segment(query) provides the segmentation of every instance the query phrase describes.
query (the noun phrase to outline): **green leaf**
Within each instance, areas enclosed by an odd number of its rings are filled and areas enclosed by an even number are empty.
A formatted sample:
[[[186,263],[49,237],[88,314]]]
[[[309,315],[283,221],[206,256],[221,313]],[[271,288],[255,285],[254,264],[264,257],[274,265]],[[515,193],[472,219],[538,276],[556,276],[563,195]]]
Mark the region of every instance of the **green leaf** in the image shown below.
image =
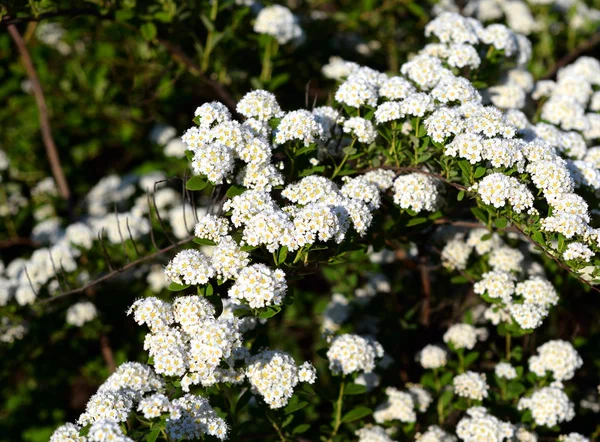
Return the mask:
[[[201,175],[197,175],[192,177],[186,182],[186,187],[188,190],[195,191],[199,191],[204,189],[208,184],[207,178]]]
[[[507,388],[507,395],[511,398],[515,398],[520,397],[520,396],[526,389],[524,385],[517,381],[512,381],[508,383]]]
[[[193,242],[200,245],[209,246],[213,246],[217,244],[213,241],[205,238],[199,238],[195,237],[194,239],[193,237]]]
[[[146,436],[146,441],[149,442],[155,442],[157,439],[161,431],[161,428],[159,427],[155,427],[157,428],[153,428],[150,433]]]
[[[204,296],[209,296],[213,295],[214,291],[212,284],[208,283],[208,284],[198,287],[198,289],[197,290],[199,295]]]
[[[357,407],[345,414],[342,418],[342,422],[351,422],[363,418],[372,414],[372,410],[370,408],[363,406],[357,406]]]
[[[281,307],[277,306],[270,306],[266,308],[266,310],[260,312],[258,316],[263,319],[267,319],[272,317],[279,313],[281,311]]]
[[[206,15],[202,14],[200,17],[207,30],[212,31],[214,32],[215,28],[214,25]]]
[[[309,430],[311,426],[310,424],[301,424],[297,426],[292,430],[292,435],[293,435],[301,434]]]
[[[479,356],[479,352],[475,351],[474,351],[467,354],[464,359],[465,368],[466,368],[474,362],[476,361]]]
[[[181,291],[186,289],[190,287],[190,285],[181,285],[174,282],[171,282],[167,289],[170,291]]]
[[[366,386],[358,384],[351,383],[351,384],[346,385],[344,389],[344,395],[357,395],[365,393],[367,391]]]
[[[308,402],[304,401],[294,400],[296,401],[290,401],[286,407],[284,409],[284,413],[287,415],[295,412],[302,409],[308,405]]]
[[[277,264],[280,265],[286,260],[288,254],[288,250],[287,246],[282,246],[279,251],[277,260]]]
[[[474,174],[474,178],[479,178],[486,174],[487,169],[486,168],[482,166],[478,166],[475,171]]]
[[[408,221],[406,225],[408,227],[414,226],[417,225],[424,223],[428,221],[428,219],[423,217],[419,217],[417,218],[413,218]]]
[[[228,190],[226,194],[227,197],[232,198],[245,192],[246,188],[242,186],[236,185],[232,185]]]
[[[457,201],[461,201],[463,200],[465,195],[465,191],[463,190],[459,191],[459,192],[457,196]]]
[[[467,180],[470,180],[471,174],[471,167],[470,163],[466,160],[461,160],[457,162],[464,176]]]
[[[494,221],[495,226],[500,229],[503,229],[507,227],[508,221],[505,217],[498,217],[500,218],[496,218]]]
[[[157,35],[157,31],[156,27],[153,23],[149,22],[146,22],[140,26],[140,30],[141,34],[144,39],[149,41],[153,40],[156,36]]]
[[[487,223],[487,216],[485,212],[481,209],[477,207],[473,207],[472,206],[471,211],[475,216],[477,218],[484,223]]]

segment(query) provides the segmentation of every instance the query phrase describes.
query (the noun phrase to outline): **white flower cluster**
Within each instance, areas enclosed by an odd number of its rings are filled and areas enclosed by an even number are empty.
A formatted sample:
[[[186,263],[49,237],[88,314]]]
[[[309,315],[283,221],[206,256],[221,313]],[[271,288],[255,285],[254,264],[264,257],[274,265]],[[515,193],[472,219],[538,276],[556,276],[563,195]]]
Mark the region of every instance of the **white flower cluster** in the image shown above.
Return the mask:
[[[401,175],[397,177],[393,184],[394,197],[394,202],[404,209],[410,209],[416,212],[426,211],[433,212],[437,209],[441,202],[440,191],[439,184],[436,179],[424,174],[415,173],[405,175]]]
[[[480,401],[488,397],[488,390],[489,388],[486,381],[486,375],[483,373],[477,373],[472,371],[468,371],[453,378],[454,392],[459,396]]]
[[[287,286],[284,273],[281,269],[272,270],[264,264],[255,264],[240,271],[235,283],[230,289],[228,293],[230,299],[235,303],[240,303],[244,302],[252,308],[260,308],[273,305],[281,305],[286,294]]]
[[[339,374],[341,373],[345,375],[356,372],[362,372],[369,373],[373,371],[376,364],[376,360],[384,356],[384,351],[382,347],[378,342],[353,334],[343,334],[334,339],[327,353],[327,357],[329,361],[329,367],[333,374]]]
[[[374,419],[378,423],[382,423],[394,420],[398,420],[405,423],[416,422],[415,402],[412,395],[409,393],[401,391],[393,387],[389,387],[385,390],[387,397],[386,401],[379,405],[378,405],[373,414]]]
[[[447,433],[438,426],[433,425],[428,427],[424,433],[417,433],[415,436],[415,440],[421,442],[456,442],[456,437],[452,435]]]
[[[357,430],[355,434],[359,437],[358,442],[394,442],[386,432],[385,428],[378,426],[370,426]]]
[[[573,378],[575,371],[583,365],[583,361],[578,353],[570,342],[559,340],[553,340],[545,343],[536,349],[538,354],[530,357],[528,362],[530,371],[541,377],[545,376],[547,371],[551,372],[554,380],[559,381],[565,381]]]
[[[435,369],[443,367],[447,364],[447,351],[439,346],[429,344],[431,345],[426,346],[418,353],[417,358],[421,365],[425,369]]]
[[[314,383],[316,379],[316,370],[310,363],[306,362],[299,366],[296,365],[292,357],[288,354],[281,351],[266,350],[258,354],[249,358],[247,366],[245,370],[245,374],[252,387],[252,391],[259,394],[272,409],[280,408],[285,406],[294,393],[294,389],[299,382],[306,382],[310,384]]]
[[[66,320],[67,323],[80,327],[84,324],[94,319],[97,315],[97,310],[94,304],[88,301],[83,301],[72,305],[67,309]]]
[[[555,387],[545,387],[536,391],[529,397],[524,397],[519,400],[518,405],[519,410],[530,409],[534,421],[537,425],[551,427],[563,422],[567,422],[573,419],[575,415],[574,406],[562,389]]]
[[[456,349],[466,349],[470,350],[473,349],[478,339],[478,334],[476,328],[469,324],[464,323],[460,324],[454,324],[447,330],[443,337],[444,342],[452,345]]]
[[[456,429],[456,433],[461,440],[467,442],[475,442],[483,440],[493,442],[501,442],[505,440],[510,440],[514,433],[514,427],[509,423],[503,422],[494,416],[488,413],[486,409],[482,407],[471,407],[466,412],[467,416],[463,417],[458,423]]]
[[[183,390],[188,392],[190,385],[199,384],[210,386],[226,378],[228,382],[241,382],[241,375],[232,369],[236,358],[244,357],[242,349],[242,339],[237,318],[231,317],[214,317],[215,309],[206,298],[194,295],[177,297],[172,304],[152,297],[140,299],[134,302],[128,312],[138,324],[147,324],[151,332],[145,336],[144,347],[153,358],[155,372],[168,376],[180,376]],[[231,368],[221,368],[225,365]]]
[[[275,37],[280,44],[285,44],[291,41],[301,39],[303,36],[302,28],[298,25],[298,20],[290,10],[284,6],[280,5],[272,5],[261,9],[256,19],[254,26],[254,32],[261,34],[266,34]]]

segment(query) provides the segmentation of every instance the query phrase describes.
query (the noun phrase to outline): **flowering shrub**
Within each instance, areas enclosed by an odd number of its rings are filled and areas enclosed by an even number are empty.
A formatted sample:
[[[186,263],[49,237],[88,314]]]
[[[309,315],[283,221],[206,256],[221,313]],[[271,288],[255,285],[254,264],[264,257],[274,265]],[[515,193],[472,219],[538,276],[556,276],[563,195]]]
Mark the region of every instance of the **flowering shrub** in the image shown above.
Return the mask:
[[[288,110],[272,92],[264,89],[249,91],[233,107],[209,100],[188,116],[194,123],[177,139],[172,129],[159,128],[152,136],[167,154],[189,163],[184,190],[175,191],[160,173],[105,177],[88,193],[81,218],[63,226],[58,216],[36,224],[31,238],[51,244],[2,268],[3,342],[27,342],[25,323],[35,326],[27,314],[51,315],[41,307],[72,296],[107,297],[86,290],[97,286],[81,268],[99,275],[127,270],[135,261],[117,269],[112,257],[168,255],[164,268],[151,266],[117,282],[133,286],[117,321],[128,322],[144,351],[118,366],[91,396],[79,416],[53,430],[50,441],[213,440],[434,441],[591,440],[600,435],[597,363],[596,285],[600,282],[600,233],[597,222],[600,187],[598,96],[600,61],[584,56],[558,69],[555,80],[536,81],[528,69],[535,48],[526,36],[538,28],[520,23],[511,8],[483,18],[474,1],[464,8],[486,21],[504,16],[514,30],[500,23],[487,24],[457,13],[444,1],[423,29],[429,43],[389,74],[337,57],[322,69],[324,75],[337,81],[327,105]],[[281,46],[307,38],[299,20],[286,7],[275,5],[260,10],[254,23],[263,55],[259,86],[272,85],[273,58]],[[102,308],[82,299],[66,307],[66,322],[83,330],[95,321],[95,337],[103,337]],[[31,195],[56,192],[50,180],[39,183]],[[160,250],[154,239],[159,235],[171,243]],[[78,277],[83,289],[68,288]],[[214,22],[219,3],[210,8]],[[559,320],[566,313],[573,324]]]

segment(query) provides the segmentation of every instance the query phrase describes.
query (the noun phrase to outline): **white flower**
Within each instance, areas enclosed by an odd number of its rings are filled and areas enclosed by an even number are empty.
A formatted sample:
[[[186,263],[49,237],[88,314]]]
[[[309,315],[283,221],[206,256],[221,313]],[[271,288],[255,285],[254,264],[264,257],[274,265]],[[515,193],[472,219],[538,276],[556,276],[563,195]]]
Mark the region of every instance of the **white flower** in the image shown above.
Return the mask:
[[[452,344],[456,350],[465,348],[469,350],[473,349],[477,341],[477,333],[475,328],[468,324],[454,324],[447,330],[443,337],[444,342]]]
[[[423,368],[428,369],[435,369],[443,367],[447,364],[447,351],[440,347],[435,345],[427,345],[421,350],[417,356],[417,359],[420,363]]]
[[[301,27],[299,26],[297,17],[287,8],[281,5],[274,5],[262,8],[256,19],[254,26],[254,31],[261,34],[267,34],[275,37],[280,44],[285,44],[293,40],[300,40],[303,36],[303,32]]]
[[[481,400],[488,397],[488,390],[489,388],[486,381],[486,375],[482,373],[477,373],[472,371],[468,371],[453,378],[454,391],[458,396],[465,397],[470,399]]]
[[[342,373],[345,375],[355,372],[364,372],[368,373],[372,372],[375,367],[376,359],[383,357],[384,351],[380,344],[357,335],[351,334],[345,334],[336,337],[333,341],[327,353],[327,357],[329,360],[329,367],[333,374],[338,374]]]
[[[551,371],[554,380],[561,381],[572,379],[576,370],[583,365],[583,361],[578,353],[574,348],[571,343],[561,340],[551,340],[537,348],[538,354],[530,357],[529,362],[529,369],[540,377],[544,377],[547,371]]]
[[[287,286],[284,273],[281,269],[272,270],[263,264],[255,264],[240,271],[235,283],[229,290],[228,296],[237,303],[246,303],[252,308],[260,308],[273,305],[281,305],[286,294]]]
[[[518,405],[518,410],[530,409],[535,424],[551,427],[563,422],[567,422],[573,419],[575,415],[573,403],[569,399],[567,395],[559,388],[553,387],[545,387],[535,392],[531,397],[524,397],[519,400]]]

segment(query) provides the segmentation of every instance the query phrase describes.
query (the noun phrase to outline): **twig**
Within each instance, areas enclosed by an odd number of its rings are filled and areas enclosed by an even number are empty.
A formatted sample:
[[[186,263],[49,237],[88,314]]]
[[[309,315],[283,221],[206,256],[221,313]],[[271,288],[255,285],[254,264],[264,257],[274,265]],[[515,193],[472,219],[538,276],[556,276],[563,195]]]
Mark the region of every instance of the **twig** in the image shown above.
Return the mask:
[[[556,257],[552,254],[547,251],[545,247],[544,247],[528,235],[518,226],[513,224],[514,227],[530,242],[541,249],[544,253],[547,256],[553,260],[562,268],[592,290],[600,293],[600,288],[595,287],[588,281],[583,278],[566,265]]]
[[[596,32],[596,33],[572,51],[567,54],[558,61],[555,64],[546,75],[545,75],[540,79],[550,79],[554,77],[557,73],[559,69],[569,64],[577,59],[582,54],[591,50],[600,43],[600,32]]]
[[[38,106],[40,126],[42,137],[53,175],[62,198],[66,200],[70,199],[71,193],[62,168],[56,146],[53,138],[49,121],[48,112],[43,91],[29,52],[25,43],[14,23],[7,26],[8,31],[16,45],[32,85],[32,90]]]
[[[113,352],[111,347],[107,336],[103,334],[100,338],[100,343],[102,355],[104,359],[108,369],[110,373],[114,373],[116,370],[116,365],[114,359]]]
[[[185,65],[192,74],[198,77],[208,85],[219,98],[229,109],[236,118],[240,118],[240,116],[236,110],[236,102],[233,98],[221,84],[203,75],[202,72],[201,67],[194,62],[179,46],[174,44],[169,41],[162,38],[157,38],[157,40],[172,56],[176,60]]]
[[[35,247],[39,245],[40,244],[34,241],[30,238],[24,237],[14,237],[16,238],[12,238],[5,240],[0,240],[0,249],[12,247],[18,245],[23,245]]]
[[[44,19],[50,18],[67,16],[72,17],[88,15],[104,18],[108,18],[109,16],[101,14],[97,9],[92,9],[88,8],[84,9],[80,9],[74,8],[75,9],[64,10],[42,13],[36,16],[22,17],[15,17],[5,16],[0,22],[3,25],[8,26],[16,24],[40,21]]]
[[[445,177],[441,175],[424,170],[419,168],[413,167],[404,167],[388,166],[384,165],[376,168],[368,168],[363,172],[380,169],[385,169],[392,170],[398,172],[411,172],[418,173],[432,177],[438,179],[455,188],[459,190],[466,191],[468,190],[468,188],[460,184],[453,182],[449,180]]]
[[[142,263],[168,252],[177,247],[185,244],[191,241],[194,237],[189,237],[185,239],[161,249],[156,252],[131,262],[124,266],[114,270],[99,278],[79,288],[71,290],[38,302],[40,304],[44,304],[75,294],[82,293],[88,289],[108,280],[115,276],[136,266]]]
[[[421,314],[420,321],[423,326],[429,326],[430,320],[430,312],[431,290],[431,284],[429,270],[429,265],[427,256],[423,253],[419,253],[419,269],[421,281],[423,296],[423,302],[421,306]]]

